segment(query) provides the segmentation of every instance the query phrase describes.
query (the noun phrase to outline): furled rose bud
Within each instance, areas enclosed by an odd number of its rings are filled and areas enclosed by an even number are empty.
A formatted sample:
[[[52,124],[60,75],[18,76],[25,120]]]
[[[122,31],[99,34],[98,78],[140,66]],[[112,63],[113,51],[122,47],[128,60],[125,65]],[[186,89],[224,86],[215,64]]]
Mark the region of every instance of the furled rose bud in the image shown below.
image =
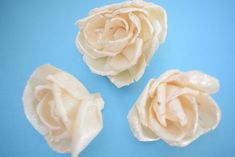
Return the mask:
[[[89,16],[78,21],[77,25],[80,29],[80,33],[77,34],[76,43],[77,47],[79,48],[84,60],[87,64],[92,72],[101,75],[106,76],[118,87],[122,87],[140,79],[144,72],[146,67],[159,45],[164,42],[167,32],[167,18],[165,10],[161,7],[152,3],[148,3],[140,0],[134,0],[116,4],[114,4],[94,9],[90,12]]]
[[[104,104],[103,100],[99,94],[90,94],[82,84],[75,78],[71,75],[60,70],[50,65],[43,65],[34,71],[29,80],[25,88],[23,96],[24,110],[27,118],[36,130],[43,135],[52,149],[60,153],[71,152],[73,157],[75,157],[95,138],[102,128],[102,117],[101,112]]]
[[[137,139],[141,141],[153,141],[161,139],[173,146],[186,146],[201,135],[215,128],[220,121],[221,113],[215,101],[208,95],[215,92],[219,89],[219,81],[212,77],[198,71],[182,72],[176,70],[172,70],[165,73],[157,79],[150,80],[135,104],[130,111],[128,115],[128,119],[132,132]]]

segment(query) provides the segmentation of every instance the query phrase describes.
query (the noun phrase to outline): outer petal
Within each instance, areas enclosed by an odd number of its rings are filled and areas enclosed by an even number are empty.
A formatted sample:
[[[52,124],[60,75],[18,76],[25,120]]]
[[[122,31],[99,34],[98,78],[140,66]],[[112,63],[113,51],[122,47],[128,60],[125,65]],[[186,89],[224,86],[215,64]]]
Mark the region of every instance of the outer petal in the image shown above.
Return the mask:
[[[152,23],[155,25],[156,22],[159,22],[161,26],[161,30],[157,29],[154,31],[159,32],[159,35],[158,35],[160,43],[163,43],[165,40],[167,33],[167,16],[165,10],[161,7],[157,5],[151,4],[150,2],[150,5],[146,5],[145,8],[149,13],[149,17]]]
[[[148,91],[149,87],[152,83],[152,81],[151,79],[138,99],[135,104],[129,112],[128,115],[128,121],[132,132],[137,139],[141,141],[151,141],[159,139],[159,137],[154,133],[151,130],[148,123],[149,115],[147,111],[149,110],[149,104],[147,103],[148,99]]]
[[[159,139],[159,137],[148,128],[146,126],[142,125],[140,119],[139,120],[139,115],[137,109],[134,107],[133,107],[128,114],[128,121],[130,125],[131,130],[135,137],[140,141],[154,141]]]
[[[112,83],[113,83],[119,88],[123,87],[124,86],[128,85],[135,81],[137,81],[141,78],[144,73],[145,67],[146,67],[146,63],[144,57],[142,56],[137,63],[137,64],[132,67],[128,70],[126,70],[116,75],[110,76],[108,76],[108,77]]]
[[[87,64],[89,68],[92,72],[103,76],[110,75],[115,75],[119,73],[120,72],[116,70],[108,64],[107,63],[107,59],[109,58],[105,57],[96,59],[95,60],[84,55],[83,58],[83,59]]]
[[[186,73],[186,77],[188,77],[188,85],[194,88],[202,91],[208,93],[214,93],[218,91],[219,87],[219,81],[215,78],[208,75],[204,73],[202,73],[198,71],[191,71]]]
[[[77,116],[75,122],[72,139],[72,157],[77,157],[82,150],[96,137],[101,130],[103,126],[101,110],[102,110],[104,103],[102,99],[99,95],[97,95],[92,99],[94,100],[84,100],[79,109],[78,110]]]
[[[221,113],[219,108],[214,100],[207,94],[200,94],[200,95],[196,97],[198,105],[199,111],[199,123],[202,130],[207,131],[214,129],[218,124],[221,118]]]

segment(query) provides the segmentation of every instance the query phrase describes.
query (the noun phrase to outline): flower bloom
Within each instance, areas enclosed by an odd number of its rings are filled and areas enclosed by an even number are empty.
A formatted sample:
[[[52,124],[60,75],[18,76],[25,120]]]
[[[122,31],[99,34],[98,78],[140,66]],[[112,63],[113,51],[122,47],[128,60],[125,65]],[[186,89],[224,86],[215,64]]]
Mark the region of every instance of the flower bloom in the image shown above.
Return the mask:
[[[148,3],[140,0],[134,0],[116,4],[114,4],[94,9],[90,12],[89,16],[78,21],[77,25],[80,29],[76,39],[76,44],[83,56],[84,60],[92,72],[103,76],[107,76],[116,86],[120,88],[140,79],[144,72],[146,67],[159,45],[164,42],[167,32],[167,18],[165,10],[161,7],[152,3]]]
[[[60,70],[48,64],[40,67],[33,72],[25,88],[23,96],[24,110],[27,118],[34,128],[42,135],[43,135],[52,149],[60,153],[71,152],[73,157],[75,157],[95,138],[102,128],[102,117],[101,112],[104,104],[103,100],[99,94],[90,94],[82,84],[75,78],[71,75]]]
[[[137,139],[141,141],[153,141],[161,139],[173,146],[186,146],[201,135],[215,128],[220,121],[221,113],[215,101],[208,95],[215,92],[219,89],[219,80],[198,71],[181,72],[177,70],[173,70],[165,73],[157,79],[150,80],[142,93],[128,114],[128,119],[132,132]]]

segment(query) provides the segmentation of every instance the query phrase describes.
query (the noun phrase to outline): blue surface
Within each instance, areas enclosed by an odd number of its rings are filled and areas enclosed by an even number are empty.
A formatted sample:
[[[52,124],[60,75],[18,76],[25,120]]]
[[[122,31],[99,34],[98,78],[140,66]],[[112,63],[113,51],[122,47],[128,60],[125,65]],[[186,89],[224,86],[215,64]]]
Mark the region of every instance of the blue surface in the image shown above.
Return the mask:
[[[122,89],[118,89],[105,78],[91,73],[83,61],[74,44],[75,37],[78,30],[74,24],[77,19],[85,17],[90,9],[114,2],[120,2],[121,0],[102,1],[98,0],[73,0],[69,1],[61,0],[0,0],[0,7],[0,125],[0,157],[69,157],[69,154],[59,154],[51,150],[43,138],[33,128],[27,120],[24,114],[21,98],[24,87],[28,78],[34,69],[43,63],[50,63],[72,74],[81,80],[90,92],[100,92],[105,99],[105,108],[103,112],[104,128],[94,141],[81,153],[81,157],[159,157],[196,157],[200,156],[207,157],[235,157],[235,105],[234,101],[235,95],[235,8],[235,0],[181,0],[175,1],[153,0],[164,7],[168,14],[168,36],[166,41],[160,48],[152,60],[144,75],[140,81]],[[178,68],[184,71],[195,69],[208,73],[220,79],[221,83],[221,91],[213,96],[218,103],[222,111],[222,121],[216,130],[203,136],[185,148],[173,148],[161,141],[146,143],[139,142],[131,135],[126,117],[129,110],[149,79],[158,76],[165,71],[172,68]]]

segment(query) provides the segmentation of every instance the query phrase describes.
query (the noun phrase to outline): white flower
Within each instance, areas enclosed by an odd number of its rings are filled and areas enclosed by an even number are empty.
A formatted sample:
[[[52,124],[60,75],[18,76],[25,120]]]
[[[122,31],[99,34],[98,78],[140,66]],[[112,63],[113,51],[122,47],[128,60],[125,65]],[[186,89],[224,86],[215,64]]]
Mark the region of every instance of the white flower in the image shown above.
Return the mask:
[[[95,138],[102,128],[102,116],[101,112],[104,104],[103,100],[99,94],[90,94],[82,84],[75,78],[71,75],[60,70],[48,64],[40,67],[33,72],[25,88],[23,96],[24,110],[27,118],[36,130],[43,135],[52,149],[60,153],[71,152],[73,157],[75,157]]]
[[[132,132],[137,139],[141,141],[153,141],[161,139],[173,146],[186,146],[201,135],[215,128],[219,122],[221,115],[220,110],[213,99],[208,94],[216,92],[219,88],[219,81],[212,77],[198,71],[182,72],[175,70],[164,73],[156,80],[154,79],[150,80],[135,104],[130,111],[128,115],[128,119]]]
[[[122,87],[140,79],[142,76],[146,67],[159,45],[164,42],[167,32],[167,18],[165,10],[161,7],[152,3],[148,3],[140,0],[134,0],[116,4],[114,4],[94,9],[90,12],[89,16],[78,21],[77,25],[80,29],[80,33],[78,33],[76,40],[76,44],[83,56],[84,61],[86,62],[92,72],[101,75],[106,76],[118,87]]]

